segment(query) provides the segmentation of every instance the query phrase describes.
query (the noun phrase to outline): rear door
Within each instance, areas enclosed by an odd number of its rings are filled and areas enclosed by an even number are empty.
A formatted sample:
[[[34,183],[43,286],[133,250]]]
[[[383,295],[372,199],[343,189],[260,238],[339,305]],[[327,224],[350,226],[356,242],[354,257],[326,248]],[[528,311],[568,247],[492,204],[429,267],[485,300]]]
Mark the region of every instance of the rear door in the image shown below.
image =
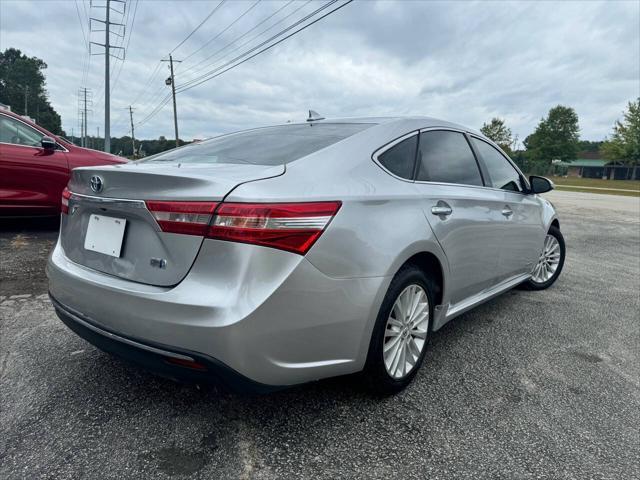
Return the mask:
[[[43,134],[17,119],[0,113],[0,214],[44,215],[59,213],[60,195],[69,178],[69,169],[64,148],[52,151],[45,150],[39,145]]]
[[[496,283],[502,218],[500,211],[504,193],[485,188],[479,166],[465,134],[459,131],[433,129],[420,132],[415,178],[421,195],[424,212],[448,259],[450,270],[449,290],[451,303],[456,304],[482,291]]]
[[[505,280],[531,271],[542,247],[544,234],[541,207],[535,196],[527,194],[527,188],[523,177],[520,173],[502,153],[491,144],[475,136],[471,136],[471,141],[485,172],[487,187],[500,192],[503,198],[503,204],[501,209],[503,226],[499,253],[498,266],[499,280]]]

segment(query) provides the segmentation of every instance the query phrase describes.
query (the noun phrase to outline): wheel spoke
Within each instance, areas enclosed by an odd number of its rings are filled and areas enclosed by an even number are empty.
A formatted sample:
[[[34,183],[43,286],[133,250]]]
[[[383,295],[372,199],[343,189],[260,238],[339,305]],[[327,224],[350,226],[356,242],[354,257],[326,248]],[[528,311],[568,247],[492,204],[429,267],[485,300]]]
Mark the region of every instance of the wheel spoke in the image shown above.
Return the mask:
[[[396,299],[389,315],[385,329],[383,341],[383,357],[386,370],[390,376],[397,379],[402,378],[409,374],[415,367],[425,346],[425,341],[429,324],[429,303],[428,298],[423,287],[417,284],[413,284],[406,287]]]
[[[417,330],[419,329],[415,329],[411,331],[411,336],[415,338],[418,337],[416,338],[426,339],[427,333],[427,331]]]
[[[413,366],[421,354],[421,350],[417,345],[414,339],[415,338],[410,338],[408,342],[408,346],[411,353],[410,358],[415,358],[413,362],[411,362]]]
[[[393,338],[385,344],[383,348],[384,352],[386,352],[395,347],[402,341],[402,337],[399,335],[394,338]]]

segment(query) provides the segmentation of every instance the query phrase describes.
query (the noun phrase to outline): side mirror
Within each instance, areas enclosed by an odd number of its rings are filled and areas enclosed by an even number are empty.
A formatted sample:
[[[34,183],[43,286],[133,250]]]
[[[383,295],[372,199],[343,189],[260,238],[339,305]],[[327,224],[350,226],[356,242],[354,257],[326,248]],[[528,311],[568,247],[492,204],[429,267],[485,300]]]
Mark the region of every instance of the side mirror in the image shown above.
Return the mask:
[[[538,176],[530,176],[529,180],[531,187],[531,193],[539,194],[547,192],[553,190],[555,187],[554,183],[548,179],[544,177]]]
[[[52,138],[47,136],[43,136],[41,140],[41,145],[43,149],[48,150],[55,150],[57,145],[56,141]]]

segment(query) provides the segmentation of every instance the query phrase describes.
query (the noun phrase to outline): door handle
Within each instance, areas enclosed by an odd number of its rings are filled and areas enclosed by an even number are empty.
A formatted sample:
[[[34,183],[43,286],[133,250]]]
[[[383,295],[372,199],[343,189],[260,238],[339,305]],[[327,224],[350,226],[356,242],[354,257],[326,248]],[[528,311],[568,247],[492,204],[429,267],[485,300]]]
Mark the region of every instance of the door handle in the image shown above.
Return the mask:
[[[513,215],[513,211],[511,210],[509,206],[505,206],[502,211],[501,213],[506,217],[511,217],[509,216]]]
[[[433,214],[439,216],[447,216],[451,214],[453,209],[449,206],[441,205],[436,205],[431,208],[432,215]]]

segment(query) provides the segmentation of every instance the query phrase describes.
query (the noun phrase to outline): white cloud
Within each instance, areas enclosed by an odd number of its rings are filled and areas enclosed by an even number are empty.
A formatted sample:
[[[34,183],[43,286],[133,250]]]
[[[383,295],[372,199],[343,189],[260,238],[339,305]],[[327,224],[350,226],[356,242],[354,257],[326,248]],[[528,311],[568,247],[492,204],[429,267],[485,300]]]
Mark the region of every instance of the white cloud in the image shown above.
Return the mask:
[[[241,128],[303,118],[310,107],[327,116],[422,114],[444,118],[476,128],[493,116],[503,116],[522,140],[554,104],[574,106],[579,115],[583,138],[600,139],[606,136],[628,101],[640,95],[640,4],[636,2],[378,2],[357,1],[293,38],[235,69],[177,96],[182,138],[202,137]],[[81,82],[84,48],[75,6],[73,1],[1,1],[0,6],[0,48],[17,47],[27,55],[41,57],[49,66],[46,72],[50,99],[63,118],[66,131],[77,125],[77,102],[75,94]],[[141,121],[169,91],[163,80],[169,75],[164,64],[150,87],[144,88],[160,58],[169,53],[211,10],[218,2],[157,1],[140,0],[126,60],[112,95],[112,135],[122,135],[128,132],[128,114],[125,108],[137,98],[135,117]],[[300,11],[285,21],[283,25],[320,6],[320,2],[303,3],[262,2],[205,48],[177,67],[177,84],[183,84],[198,71],[190,68],[282,7],[273,19],[238,41],[243,42],[299,6]],[[250,7],[254,1],[235,1],[224,4],[200,30],[173,54],[177,59],[186,58]],[[157,116],[137,129],[138,137],[174,136],[170,102]],[[101,92],[104,58],[92,56],[87,82],[97,96]],[[91,132],[102,123],[102,101],[96,97]],[[82,15],[89,3],[78,0]],[[120,68],[115,61],[114,76]]]

